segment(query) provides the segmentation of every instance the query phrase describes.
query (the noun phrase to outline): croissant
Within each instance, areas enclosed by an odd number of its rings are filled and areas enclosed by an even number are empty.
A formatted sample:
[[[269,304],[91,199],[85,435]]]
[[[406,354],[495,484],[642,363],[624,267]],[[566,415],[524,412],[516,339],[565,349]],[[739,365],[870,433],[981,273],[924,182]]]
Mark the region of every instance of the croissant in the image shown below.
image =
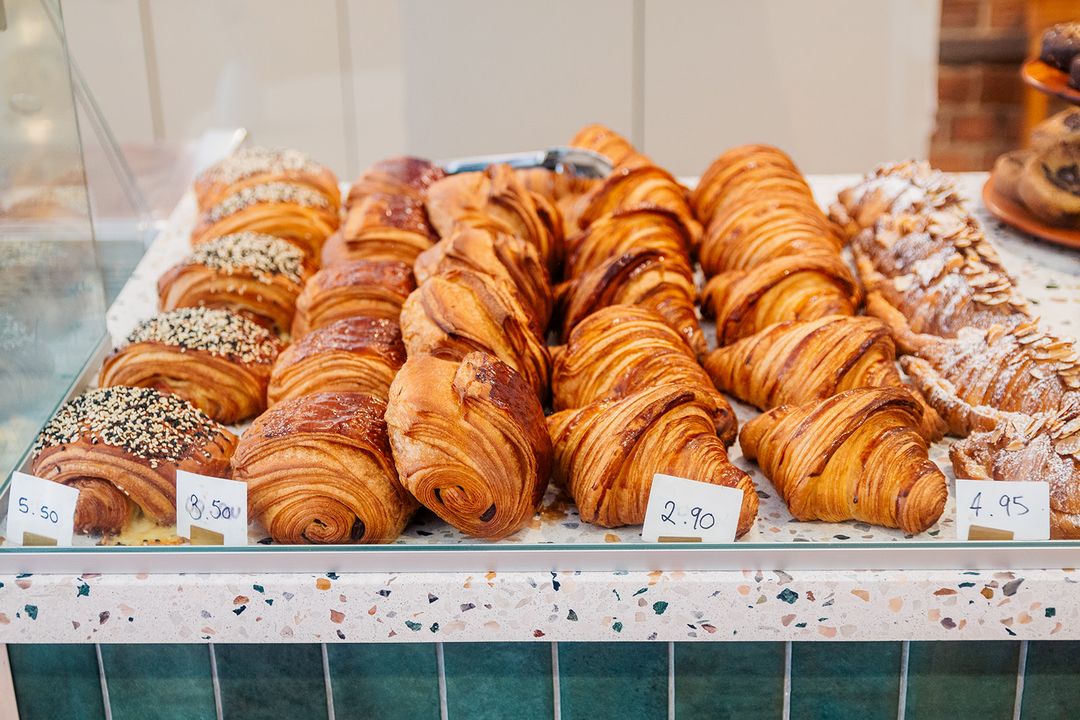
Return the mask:
[[[552,454],[551,443],[545,428],[543,411],[530,386],[511,368],[488,354],[468,353],[460,362],[444,360],[428,355],[410,356],[391,387],[386,417],[398,472],[406,488],[424,505],[459,530],[476,537],[498,539],[516,532],[535,515],[548,483]]]
[[[550,357],[540,328],[513,288],[506,283],[482,274],[462,269],[431,276],[403,304],[400,322],[403,338],[409,358],[421,354],[433,354],[441,358],[460,360],[473,351],[481,351],[494,355],[518,372],[540,398],[547,394],[550,366]]]
[[[837,255],[783,256],[763,263],[749,270],[736,270],[723,273],[710,279],[702,293],[702,313],[716,318],[717,341],[722,346],[758,332],[774,323],[791,320],[813,320],[829,315],[853,315],[862,295],[842,258]]]
[[[407,195],[393,196],[381,194],[372,194],[366,196],[348,211],[343,227],[328,238],[322,249],[322,265],[327,266],[359,260],[399,261],[411,265],[419,254],[431,246],[437,239],[428,221],[422,200]]]
[[[198,246],[186,259],[163,274],[157,284],[160,308],[169,311],[184,307],[202,306],[229,310],[244,316],[281,334],[288,333],[302,287],[314,270],[309,259],[296,247],[280,238],[252,233],[240,233],[225,236]]]
[[[338,320],[307,333],[281,353],[274,364],[268,388],[268,403],[274,405],[284,400],[320,392],[359,392],[386,400],[392,379],[404,362],[406,355],[399,328],[395,320],[358,316]]]
[[[689,264],[690,239],[685,227],[674,213],[658,208],[633,208],[619,211],[596,220],[585,230],[567,240],[564,272],[567,278],[575,278],[598,266],[607,260],[637,248],[658,249],[664,258]]]
[[[234,479],[247,482],[249,514],[263,525],[275,542],[289,544],[312,543],[376,543],[396,540],[418,506],[397,478],[383,415],[386,409],[384,400],[360,393],[338,393],[326,392],[285,400],[257,418],[240,440],[232,461]]]
[[[917,430],[922,410],[911,394],[900,388],[871,388],[850,389],[824,400],[799,406],[785,405],[773,409],[744,424],[739,436],[744,458],[756,462],[772,482],[796,519],[834,522],[854,520],[901,529],[914,535],[930,528],[942,514],[948,494],[946,477],[928,457],[926,442]]]
[[[860,278],[868,293],[875,293],[909,319],[913,331],[949,337],[966,327],[988,328],[994,325],[1013,327],[1031,320],[1030,308],[1022,297],[974,218],[957,212],[936,212],[925,216],[902,215],[885,217],[874,229],[857,234],[851,245]]]
[[[124,345],[105,359],[98,382],[102,387],[115,386],[149,387],[178,395],[215,420],[230,425],[259,413],[266,407],[266,393],[272,366],[280,350],[278,339],[264,328],[230,311],[206,308],[183,308],[153,317],[138,324]]]
[[[635,305],[654,310],[680,335],[697,356],[707,351],[707,344],[694,308],[696,292],[691,272],[685,263],[665,259],[660,251],[651,249],[637,249],[607,260],[603,264],[560,286],[557,301],[560,319],[560,336],[565,341],[572,329],[586,317],[601,308],[617,304]]]
[[[580,129],[576,135],[569,142],[570,146],[590,150],[606,157],[615,168],[630,168],[654,164],[648,157],[638,152],[627,139],[604,125],[598,124],[589,124]]]
[[[737,425],[733,410],[726,400],[714,387],[696,360],[693,352],[681,337],[653,310],[625,305],[613,305],[599,310],[586,318],[571,331],[567,343],[556,352],[552,375],[553,403],[556,410],[582,407],[595,401],[620,399],[643,389],[663,385],[676,385],[698,388],[708,398],[717,434],[728,444],[734,441]]]
[[[515,170],[518,177],[527,190],[531,192],[535,199],[545,200],[551,213],[551,206],[561,219],[560,233],[564,238],[578,232],[577,218],[580,213],[582,200],[587,193],[599,185],[602,181],[596,178],[588,178],[571,174],[567,172],[556,172],[542,168],[528,168]]]
[[[270,182],[286,182],[307,186],[323,195],[336,210],[340,205],[340,193],[336,176],[327,168],[300,151],[289,149],[269,149],[261,147],[250,147],[241,149],[202,172],[196,179],[194,189],[198,206],[201,211],[206,211],[223,201],[228,196],[243,188]]]
[[[877,167],[859,183],[840,192],[837,201],[829,207],[830,217],[849,239],[865,228],[871,228],[882,216],[905,214],[926,214],[948,209],[963,211],[964,202],[951,179],[941,171],[933,170],[927,162],[907,161]]]
[[[545,328],[550,320],[554,300],[547,270],[534,246],[523,240],[500,231],[483,230],[467,226],[460,226],[417,258],[414,268],[418,282],[422,283],[431,276],[457,269],[470,270],[508,283],[515,288],[521,297],[524,308],[530,312],[539,327]]]
[[[203,211],[191,235],[191,244],[198,245],[226,235],[247,231],[273,235],[288,240],[304,251],[311,258],[318,258],[323,242],[339,225],[338,209],[322,194],[304,185],[280,181],[242,187],[228,195],[217,204]]]
[[[489,216],[488,222],[496,221],[505,226],[504,231],[532,243],[552,274],[558,269],[562,254],[561,222],[554,207],[545,201],[537,202],[540,196],[528,191],[511,168],[505,165],[490,165],[482,172],[468,172],[450,176],[435,183],[427,190],[426,207],[431,223],[441,237],[451,234],[455,225],[477,214]]]
[[[792,159],[780,149],[769,145],[752,144],[731,148],[715,159],[701,176],[690,196],[690,202],[696,216],[704,223],[709,223],[725,203],[745,196],[745,189],[765,180],[771,190],[779,189],[782,193],[801,195],[812,200],[812,193]],[[771,191],[766,197],[776,197]]]
[[[411,268],[403,262],[361,260],[325,267],[311,277],[297,300],[296,311],[292,327],[292,337],[297,338],[311,331],[344,318],[360,315],[397,321],[406,298],[416,287]]]
[[[744,493],[736,535],[748,532],[757,512],[758,498],[751,478],[728,460],[723,442],[716,436],[713,419],[709,411],[710,396],[694,386],[663,385],[644,389],[618,400],[596,402],[583,408],[558,412],[548,418],[548,426],[555,452],[554,480],[568,488],[576,503],[582,520],[606,527],[642,524],[654,474],[662,473],[739,489]]]
[[[446,176],[445,172],[441,167],[421,158],[404,156],[387,159],[377,162],[364,171],[353,183],[348,194],[346,206],[351,208],[370,195],[408,196],[421,201],[429,186]]]
[[[602,217],[621,211],[641,207],[666,209],[677,217],[690,239],[690,245],[695,249],[701,237],[702,226],[694,216],[687,201],[686,190],[667,171],[655,166],[649,165],[639,167],[618,169],[606,178],[602,184],[595,188],[582,198],[583,207],[578,218],[578,227],[583,230]]]
[[[160,525],[174,524],[176,517],[176,469],[217,477],[229,477],[229,460],[236,445],[236,437],[180,397],[149,388],[111,387],[88,391],[63,406],[43,428],[32,451],[32,475],[78,488],[80,492],[76,505],[74,526],[78,533],[101,532],[113,534],[121,531],[136,511]]]

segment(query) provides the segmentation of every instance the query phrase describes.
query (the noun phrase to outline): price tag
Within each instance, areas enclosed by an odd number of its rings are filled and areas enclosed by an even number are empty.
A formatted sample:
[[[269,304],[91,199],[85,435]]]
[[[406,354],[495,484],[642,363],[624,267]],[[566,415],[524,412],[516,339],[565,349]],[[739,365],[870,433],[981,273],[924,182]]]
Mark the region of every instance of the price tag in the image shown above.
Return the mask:
[[[190,538],[192,545],[246,545],[248,532],[247,493],[247,483],[200,475],[182,470],[177,470],[177,534],[181,537]]]
[[[699,542],[726,543],[734,541],[744,494],[738,489],[661,474],[654,474],[642,531],[642,538],[647,542]]]
[[[78,489],[32,476],[21,472],[13,472],[8,494],[7,539],[11,544],[26,546],[57,546],[70,547],[72,543],[75,508],[79,493]]]
[[[973,480],[956,479],[957,524],[957,540],[1049,540],[1050,517],[1049,512],[1049,484],[1043,482]]]

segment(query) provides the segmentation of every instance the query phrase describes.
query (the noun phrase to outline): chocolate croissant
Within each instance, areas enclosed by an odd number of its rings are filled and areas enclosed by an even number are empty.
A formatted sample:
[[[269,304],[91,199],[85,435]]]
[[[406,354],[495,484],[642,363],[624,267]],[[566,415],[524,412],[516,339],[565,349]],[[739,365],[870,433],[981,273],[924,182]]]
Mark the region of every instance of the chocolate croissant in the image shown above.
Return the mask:
[[[383,318],[357,316],[338,320],[305,334],[280,354],[273,367],[268,389],[268,401],[272,406],[284,400],[320,392],[360,392],[386,400],[392,380],[405,360],[406,355],[397,321]]]
[[[601,124],[590,124],[581,128],[569,142],[570,146],[590,150],[606,157],[615,168],[630,168],[654,164],[648,157],[638,152],[627,139],[613,130]]]
[[[215,477],[229,477],[229,461],[236,444],[236,437],[180,397],[149,388],[109,387],[86,392],[64,405],[42,429],[33,450],[32,475],[80,489],[73,526],[77,532],[119,533],[138,512],[159,525],[170,525],[176,521],[176,471],[180,469]]]
[[[636,249],[610,259],[593,269],[559,287],[557,300],[560,336],[565,341],[572,329],[587,316],[604,307],[617,304],[635,305],[653,310],[660,314],[671,327],[676,330],[697,356],[707,351],[707,343],[699,323],[694,305],[696,290],[690,268],[683,262],[666,259],[660,251],[651,249]]]
[[[543,410],[529,385],[506,364],[485,353],[468,353],[460,362],[445,360],[428,355],[410,356],[394,381],[385,415],[398,472],[404,485],[423,504],[451,525],[471,536],[493,539],[503,538],[519,530],[535,515],[548,483],[552,455],[551,442],[545,428]]]
[[[291,326],[297,300],[303,286],[314,270],[310,261],[301,250],[284,240],[271,236],[246,232],[222,237],[198,246],[187,258],[164,273],[157,284],[161,311],[169,311],[184,307],[202,306],[233,311],[272,329],[280,335],[288,332]]]
[[[709,400],[717,434],[728,444],[734,441],[737,425],[733,410],[727,401],[714,387],[684,340],[653,310],[625,305],[613,305],[599,310],[586,318],[571,331],[566,345],[557,349],[552,375],[553,405],[558,410],[583,407],[595,401],[620,399],[643,389],[663,385],[677,385],[699,388]]]
[[[506,282],[473,271],[461,269],[429,277],[403,304],[400,322],[403,338],[409,357],[424,354],[432,354],[445,359],[461,360],[471,352],[482,351],[497,357],[519,373],[539,397],[546,397],[550,371],[550,358],[540,327],[517,292]]]
[[[555,452],[555,481],[565,486],[574,498],[582,521],[608,527],[639,524],[643,523],[654,474],[662,473],[739,489],[744,494],[736,535],[742,535],[748,531],[756,515],[758,500],[751,478],[728,460],[723,442],[716,435],[708,394],[694,386],[663,385],[642,390],[618,400],[596,402],[583,408],[558,412],[548,418],[548,426]]]
[[[860,302],[861,292],[841,256],[835,255],[784,256],[765,262],[751,269],[725,272],[710,279],[702,292],[702,313],[716,318],[717,342],[722,346],[754,334],[775,323],[792,320],[812,320],[831,315],[852,315]]]
[[[257,414],[266,408],[266,394],[272,366],[281,348],[277,338],[264,328],[230,311],[208,308],[183,308],[155,316],[138,324],[122,346],[105,360],[98,381],[102,387],[115,386],[148,387],[178,395],[217,421],[231,425]]]
[[[399,156],[376,162],[362,173],[352,184],[347,199],[347,207],[351,208],[369,196],[379,194],[390,196],[407,196],[421,201],[429,186],[446,176],[445,171],[439,166],[425,159],[408,156]]]
[[[195,246],[223,236],[245,231],[267,234],[283,238],[303,250],[309,258],[318,259],[324,242],[339,226],[338,208],[323,194],[305,185],[277,181],[242,187],[230,193],[219,202],[203,211],[191,235],[191,243]]]
[[[336,176],[327,168],[300,151],[289,149],[271,149],[260,147],[242,148],[204,171],[196,178],[194,189],[198,206],[201,211],[209,210],[230,195],[243,188],[271,182],[287,182],[306,186],[323,195],[336,210],[340,205],[340,193]]]
[[[567,240],[564,273],[567,278],[575,278],[597,267],[605,261],[637,248],[658,249],[664,258],[689,263],[691,242],[685,227],[672,212],[657,208],[633,208],[619,211],[596,220],[585,230]]]
[[[821,401],[799,406],[787,405],[775,408],[744,424],[739,436],[744,457],[758,463],[766,477],[770,479],[796,519],[834,522],[854,520],[901,529],[914,535],[930,528],[943,512],[948,493],[946,477],[928,457],[926,442],[918,431],[922,410],[911,394],[899,388],[854,388]]]
[[[249,514],[263,525],[275,542],[289,544],[384,543],[397,539],[418,505],[399,482],[383,418],[386,408],[384,400],[361,393],[339,393],[325,392],[291,399],[276,405],[257,418],[241,438],[232,460],[233,478],[248,483]]]
[[[398,261],[411,265],[419,254],[431,246],[437,238],[428,222],[422,199],[408,195],[370,194],[351,207],[340,230],[329,237],[322,249],[322,265],[328,266],[360,260]]]
[[[667,210],[677,217],[690,240],[690,246],[696,249],[702,233],[702,226],[694,216],[688,204],[686,190],[667,171],[652,165],[618,169],[606,178],[602,184],[592,190],[582,198],[583,208],[578,219],[579,228],[584,229],[606,215],[636,208],[661,208]]]
[[[416,287],[410,266],[398,261],[382,261],[360,260],[323,268],[309,279],[297,300],[296,311],[292,327],[292,337],[298,338],[311,331],[341,319],[360,315],[397,321],[406,298]]]
[[[690,201],[694,212],[702,223],[708,224],[726,204],[743,200],[752,194],[758,197],[771,197],[796,195],[812,199],[812,194],[807,183],[790,157],[780,149],[770,145],[752,144],[734,147],[726,151],[714,160],[702,175],[690,197]]]

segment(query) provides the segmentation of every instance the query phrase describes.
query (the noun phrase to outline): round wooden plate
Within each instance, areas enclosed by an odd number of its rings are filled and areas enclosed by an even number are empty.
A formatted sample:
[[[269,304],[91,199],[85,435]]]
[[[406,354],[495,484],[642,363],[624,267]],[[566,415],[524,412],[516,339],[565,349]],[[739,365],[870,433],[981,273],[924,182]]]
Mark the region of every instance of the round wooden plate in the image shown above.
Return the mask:
[[[1029,85],[1041,91],[1058,97],[1072,104],[1080,105],[1080,90],[1068,85],[1068,74],[1036,58],[1026,61],[1021,69],[1022,78]]]
[[[983,203],[992,214],[1005,223],[1021,231],[1048,241],[1076,249],[1080,249],[1080,231],[1048,225],[1035,217],[1023,206],[997,191],[994,187],[994,177],[992,173],[983,187],[982,195]]]

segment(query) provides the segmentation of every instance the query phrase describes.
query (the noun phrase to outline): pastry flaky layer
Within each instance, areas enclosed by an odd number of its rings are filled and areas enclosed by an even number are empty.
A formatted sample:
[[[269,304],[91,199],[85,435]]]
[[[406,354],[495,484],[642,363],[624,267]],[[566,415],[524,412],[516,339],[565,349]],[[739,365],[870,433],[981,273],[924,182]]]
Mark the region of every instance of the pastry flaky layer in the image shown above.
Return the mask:
[[[79,488],[75,517],[76,532],[120,533],[137,506],[146,517],[163,526],[176,522],[176,471],[180,469],[215,477],[229,477],[229,462],[238,439],[185,400],[150,388],[110,387],[87,392],[63,406],[43,429],[33,450],[32,475]]]
[[[269,182],[288,182],[308,187],[324,196],[334,208],[339,207],[341,198],[337,178],[334,173],[302,152],[291,149],[272,149],[260,147],[248,147],[239,150],[205,170],[195,179],[194,188],[199,210],[208,210],[239,189]]]
[[[376,162],[365,170],[351,185],[347,200],[347,207],[352,208],[369,196],[377,194],[421,199],[430,185],[446,176],[445,171],[439,166],[425,159],[411,156],[398,156]]]
[[[610,128],[601,124],[594,123],[582,127],[569,142],[570,146],[590,150],[606,157],[615,168],[630,168],[654,164],[650,158],[639,152],[635,148],[627,139]]]
[[[738,423],[730,404],[716,389],[695,358],[693,349],[653,310],[625,305],[614,305],[599,310],[586,318],[571,331],[567,343],[556,351],[552,377],[553,403],[556,410],[579,408],[600,400],[620,399],[644,389],[662,385],[677,385],[699,388],[710,403],[709,410],[713,418],[717,434],[728,444],[734,441]]]
[[[511,368],[491,355],[477,352],[466,355],[461,361],[444,360],[428,355],[410,356],[392,384],[386,415],[394,457],[402,482],[419,501],[451,525],[471,536],[496,539],[515,533],[535,515],[548,483],[552,457],[551,442],[545,428],[543,410],[531,387]]]
[[[297,299],[295,316],[292,326],[292,337],[298,338],[311,331],[345,318],[361,315],[397,321],[406,298],[416,287],[410,266],[400,261],[359,260],[325,267],[310,278]]]
[[[654,474],[661,473],[740,489],[744,494],[737,530],[739,536],[748,531],[756,516],[758,500],[751,478],[729,461],[723,442],[716,435],[710,395],[695,386],[663,385],[645,389],[617,400],[596,402],[585,407],[554,413],[547,421],[555,453],[554,481],[567,488],[574,499],[583,521],[608,527],[616,527],[643,523]]]
[[[948,494],[946,478],[928,456],[926,441],[918,432],[922,410],[910,392],[897,388],[860,388],[846,391],[816,403],[779,406],[746,423],[740,432],[740,443],[745,458],[756,461],[780,493],[795,519],[833,522],[856,520],[919,534],[932,526],[942,514]]]
[[[319,392],[360,392],[386,400],[392,380],[405,360],[405,350],[397,322],[390,319],[356,316],[338,320],[304,335],[280,354],[273,367],[268,389],[268,402],[272,405],[285,400]]]
[[[282,401],[257,418],[241,439],[232,460],[233,478],[247,483],[250,515],[261,523],[276,542],[295,544],[306,543],[369,543],[390,542],[398,537],[418,505],[398,480],[383,417],[387,405],[380,399],[366,394],[325,392]]]
[[[430,246],[437,238],[428,221],[422,197],[410,195],[392,195],[376,193],[365,196],[348,210],[343,226],[329,238],[322,249],[322,263],[326,266],[360,260],[396,261],[412,264],[418,254]]]
[[[715,159],[701,176],[690,196],[691,208],[702,223],[709,224],[728,204],[743,204],[751,196],[761,197],[767,195],[772,197],[798,195],[813,198],[810,189],[791,157],[774,146],[759,144],[732,147]]]
[[[567,239],[567,255],[563,273],[568,279],[578,277],[613,258],[635,249],[646,248],[659,251],[664,258],[689,264],[691,248],[691,239],[686,228],[672,211],[659,208],[640,207],[621,210],[602,217],[591,223],[587,229]]]

